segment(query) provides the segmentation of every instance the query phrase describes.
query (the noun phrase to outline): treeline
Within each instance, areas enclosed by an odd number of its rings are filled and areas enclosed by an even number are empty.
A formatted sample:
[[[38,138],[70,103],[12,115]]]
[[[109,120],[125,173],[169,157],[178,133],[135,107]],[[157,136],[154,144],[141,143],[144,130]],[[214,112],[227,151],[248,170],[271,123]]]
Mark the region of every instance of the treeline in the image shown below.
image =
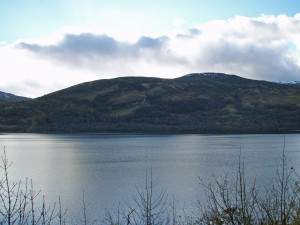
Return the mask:
[[[180,132],[203,133],[273,133],[288,132],[299,129],[300,119],[300,109],[296,107],[278,106],[266,106],[259,108],[240,108],[233,112],[217,107],[213,110],[207,110],[191,111],[201,106],[194,106],[190,102],[191,106],[185,108],[179,103],[171,103],[174,105],[166,104],[161,104],[161,107],[149,106],[138,108],[131,114],[125,115],[115,113],[78,109],[68,109],[51,111],[34,116],[29,112],[23,114],[22,117],[18,114],[18,108],[0,115],[1,119],[0,131],[38,132],[101,132],[105,131],[116,132],[169,132],[173,133]],[[12,130],[5,130],[5,127],[11,127]]]
[[[132,113],[128,115],[104,113],[100,111],[67,110],[51,112],[44,116],[35,120],[32,126],[32,131],[49,132],[70,132],[93,131],[103,131],[140,132],[186,132],[231,133],[262,133],[275,132],[273,133],[287,132],[299,129],[300,119],[298,115],[300,115],[300,109],[291,107],[282,109],[280,107],[268,106],[254,109],[242,108],[235,112],[231,112],[217,108],[217,110],[209,110],[189,111],[192,106],[188,108],[188,112],[185,112],[180,103],[179,104],[173,103],[175,105],[162,104],[161,108],[153,106],[138,108]],[[27,123],[20,123],[21,126]],[[183,113],[179,113],[179,108]]]

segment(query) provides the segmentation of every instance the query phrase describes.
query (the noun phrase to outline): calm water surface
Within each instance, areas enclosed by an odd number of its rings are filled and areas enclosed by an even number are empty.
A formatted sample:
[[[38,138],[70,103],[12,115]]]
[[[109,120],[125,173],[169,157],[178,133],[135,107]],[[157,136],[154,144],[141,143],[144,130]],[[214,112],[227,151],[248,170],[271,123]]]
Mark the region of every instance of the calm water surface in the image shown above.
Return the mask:
[[[203,199],[203,194],[198,177],[208,181],[212,179],[212,174],[222,175],[226,172],[234,178],[236,174],[240,150],[245,163],[249,180],[256,178],[260,186],[270,185],[276,173],[276,159],[280,158],[285,142],[285,149],[295,169],[300,170],[300,134],[274,135],[157,135],[123,134],[1,134],[0,140],[1,149],[5,146],[8,159],[13,163],[10,172],[11,179],[18,180],[32,179],[36,190],[40,190],[49,202],[56,200],[60,195],[64,207],[68,209],[68,215],[75,218],[82,212],[82,194],[84,189],[85,198],[88,208],[88,213],[93,217],[101,217],[107,207],[110,211],[126,201],[130,201],[136,193],[136,186],[144,185],[146,171],[152,168],[154,180],[159,180],[157,188],[167,187],[168,196],[172,199],[174,195],[180,206],[196,205],[198,199]]]

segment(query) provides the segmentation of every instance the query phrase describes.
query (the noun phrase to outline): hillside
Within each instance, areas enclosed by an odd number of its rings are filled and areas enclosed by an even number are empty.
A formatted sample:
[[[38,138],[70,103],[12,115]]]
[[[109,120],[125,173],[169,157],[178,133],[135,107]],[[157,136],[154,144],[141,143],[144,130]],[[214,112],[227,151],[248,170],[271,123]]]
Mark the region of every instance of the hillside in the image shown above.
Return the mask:
[[[169,132],[174,133],[178,132],[199,133],[271,133],[288,132],[294,130],[300,130],[300,86],[280,84],[246,79],[233,75],[210,73],[203,74],[192,74],[174,79],[168,79],[137,77],[127,77],[89,82],[81,84],[34,99],[23,102],[0,102],[0,132],[158,132],[162,133]]]
[[[20,96],[14,95],[13,94],[0,91],[0,100],[15,101],[19,101],[30,100],[30,98]]]

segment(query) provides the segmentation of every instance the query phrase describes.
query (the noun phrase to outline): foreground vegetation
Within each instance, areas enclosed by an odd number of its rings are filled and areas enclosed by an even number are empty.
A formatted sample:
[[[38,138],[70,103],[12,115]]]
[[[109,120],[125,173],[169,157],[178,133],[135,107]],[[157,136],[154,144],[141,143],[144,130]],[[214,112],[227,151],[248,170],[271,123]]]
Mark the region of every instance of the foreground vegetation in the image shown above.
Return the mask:
[[[152,178],[152,171],[146,173],[144,187],[136,187],[137,194],[133,197],[131,203],[126,203],[126,208],[119,208],[114,211],[106,211],[101,219],[90,218],[89,219],[83,193],[82,213],[82,218],[81,223],[77,222],[74,224],[80,224],[135,225],[139,224],[152,225],[160,225],[165,224],[176,225],[217,224],[215,225],[236,224],[286,225],[284,224],[296,225],[300,225],[300,177],[288,161],[284,150],[278,164],[276,174],[276,181],[264,190],[257,187],[255,181],[251,184],[247,183],[247,176],[244,164],[240,157],[235,182],[230,182],[227,176],[216,178],[214,182],[208,183],[200,178],[200,183],[207,195],[207,202],[199,202],[198,209],[193,212],[187,212],[184,210],[178,210],[176,206],[176,199],[170,202],[165,189],[157,190],[156,187],[157,182]],[[31,224],[69,224],[67,220],[67,211],[62,208],[60,198],[58,198],[58,202],[50,206],[46,204],[45,197],[41,197],[39,192],[34,191],[33,183],[26,180],[24,184],[20,181],[14,183],[11,179],[9,171],[11,164],[7,158],[6,159],[5,148],[1,166],[2,170],[2,178],[0,184],[0,224],[20,224],[24,225]]]

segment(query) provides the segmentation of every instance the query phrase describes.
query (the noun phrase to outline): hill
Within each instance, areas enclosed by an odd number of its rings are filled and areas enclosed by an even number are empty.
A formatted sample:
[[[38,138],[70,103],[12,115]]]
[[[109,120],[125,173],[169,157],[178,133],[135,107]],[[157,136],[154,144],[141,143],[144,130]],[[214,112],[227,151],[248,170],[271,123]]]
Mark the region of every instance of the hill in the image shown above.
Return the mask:
[[[198,74],[191,74],[175,79],[169,79],[138,77],[126,77],[94,81],[81,84],[46,95],[42,97],[23,102],[0,102],[0,131],[5,132],[141,132],[178,133],[271,133],[288,132],[294,130],[300,130],[300,86],[288,85],[247,79],[232,75],[216,73],[200,73]]]
[[[16,101],[19,101],[30,100],[30,98],[20,96],[14,95],[13,94],[0,91],[0,100]]]

